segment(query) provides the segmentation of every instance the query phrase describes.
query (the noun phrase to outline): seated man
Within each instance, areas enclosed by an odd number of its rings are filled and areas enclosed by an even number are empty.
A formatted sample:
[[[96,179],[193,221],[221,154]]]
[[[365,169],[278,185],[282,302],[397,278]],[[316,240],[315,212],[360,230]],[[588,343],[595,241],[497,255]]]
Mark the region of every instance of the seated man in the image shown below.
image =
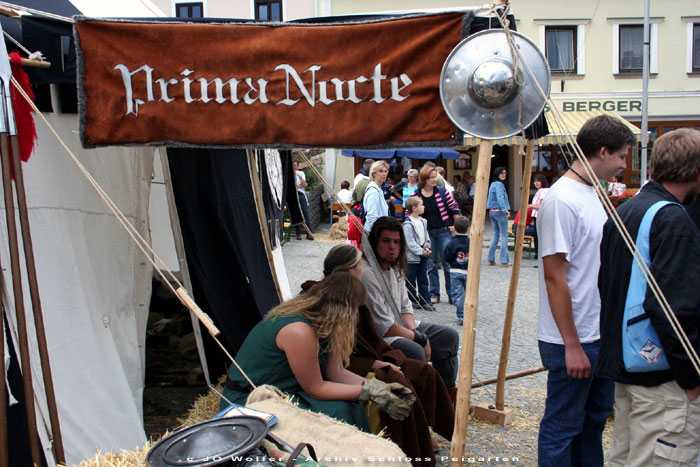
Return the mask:
[[[369,243],[377,259],[381,271],[375,271],[364,259],[361,278],[368,292],[367,306],[372,314],[378,332],[392,347],[401,350],[407,357],[424,361],[432,361],[434,367],[441,376],[454,401],[456,394],[456,379],[458,367],[458,356],[459,336],[455,330],[447,326],[432,323],[418,322],[414,319],[413,310],[405,286],[406,264],[406,243],[402,226],[397,219],[388,216],[377,219],[369,235]],[[400,321],[395,318],[394,310],[398,310],[401,316]]]

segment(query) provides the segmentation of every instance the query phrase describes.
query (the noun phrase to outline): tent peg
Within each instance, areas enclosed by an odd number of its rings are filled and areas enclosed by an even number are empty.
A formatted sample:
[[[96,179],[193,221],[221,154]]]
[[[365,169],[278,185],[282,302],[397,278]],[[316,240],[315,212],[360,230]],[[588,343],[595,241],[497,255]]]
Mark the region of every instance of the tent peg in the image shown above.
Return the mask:
[[[197,316],[200,321],[208,330],[213,337],[216,337],[221,333],[214,324],[212,320],[194,301],[189,295],[186,289],[180,286],[176,291],[176,294],[183,305],[184,305]]]

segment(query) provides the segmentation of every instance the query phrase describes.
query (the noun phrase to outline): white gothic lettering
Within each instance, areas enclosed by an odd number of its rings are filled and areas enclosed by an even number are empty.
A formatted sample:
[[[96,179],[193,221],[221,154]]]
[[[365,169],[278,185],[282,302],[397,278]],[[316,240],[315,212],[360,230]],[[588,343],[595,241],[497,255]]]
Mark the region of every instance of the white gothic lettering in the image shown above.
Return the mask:
[[[270,80],[260,77],[226,78],[197,76],[194,70],[185,67],[177,77],[154,77],[157,70],[146,64],[132,70],[122,63],[113,67],[120,72],[124,88],[124,96],[126,104],[125,116],[131,114],[138,116],[140,107],[154,101],[169,103],[176,101],[173,90],[180,87],[183,101],[188,104],[195,102],[225,104],[240,104],[251,105],[256,103],[292,106],[299,104],[314,107],[319,103],[328,106],[341,101],[357,104],[363,101],[368,101],[378,104],[388,101],[401,102],[411,96],[408,89],[414,81],[405,73],[389,78],[390,93],[382,95],[382,83],[387,81],[388,75],[382,73],[382,63],[377,63],[369,77],[361,75],[348,79],[321,76],[322,65],[313,65],[300,72],[288,64],[280,64],[274,68],[273,73],[284,73],[284,98],[274,102],[268,97]],[[134,88],[135,82],[141,90],[145,86],[145,95],[135,95]],[[296,99],[291,97],[293,93],[302,96]]]

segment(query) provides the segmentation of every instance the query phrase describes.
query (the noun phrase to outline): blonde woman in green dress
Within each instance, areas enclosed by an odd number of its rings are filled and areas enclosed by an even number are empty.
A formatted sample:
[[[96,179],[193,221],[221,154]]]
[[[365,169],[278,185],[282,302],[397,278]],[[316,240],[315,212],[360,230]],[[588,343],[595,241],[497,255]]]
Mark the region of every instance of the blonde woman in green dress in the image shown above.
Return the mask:
[[[366,302],[367,294],[362,282],[348,273],[332,273],[305,293],[274,308],[257,324],[246,338],[235,360],[255,385],[269,384],[292,396],[300,407],[319,412],[344,421],[366,431],[368,426],[363,406],[360,401],[369,400],[393,417],[400,419],[407,417],[414,399],[411,391],[398,383],[384,383],[376,379],[368,380],[347,370],[350,356],[354,348],[358,317],[357,308]],[[243,405],[252,388],[244,376],[232,365],[229,371],[224,395],[232,401]]]

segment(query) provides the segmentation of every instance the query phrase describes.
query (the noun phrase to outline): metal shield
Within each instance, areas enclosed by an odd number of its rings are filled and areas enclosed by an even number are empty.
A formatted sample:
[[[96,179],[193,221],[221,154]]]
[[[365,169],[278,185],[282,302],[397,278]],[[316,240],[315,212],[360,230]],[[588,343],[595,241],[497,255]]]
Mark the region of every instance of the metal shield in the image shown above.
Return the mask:
[[[252,448],[258,445],[268,432],[268,427],[265,421],[256,417],[242,416],[209,420],[184,428],[161,440],[152,447],[147,456],[147,462],[152,467],[194,466],[205,467],[231,462],[236,456],[243,456]]]
[[[517,134],[522,128],[527,128],[536,119],[543,109],[550,90],[550,70],[546,59],[540,50],[530,39],[514,31],[510,32],[520,53],[517,62],[513,59],[505,31],[498,29],[490,29],[470,36],[455,47],[448,57],[443,67],[440,82],[440,94],[443,106],[448,116],[457,127],[466,133],[484,139],[499,139]]]

